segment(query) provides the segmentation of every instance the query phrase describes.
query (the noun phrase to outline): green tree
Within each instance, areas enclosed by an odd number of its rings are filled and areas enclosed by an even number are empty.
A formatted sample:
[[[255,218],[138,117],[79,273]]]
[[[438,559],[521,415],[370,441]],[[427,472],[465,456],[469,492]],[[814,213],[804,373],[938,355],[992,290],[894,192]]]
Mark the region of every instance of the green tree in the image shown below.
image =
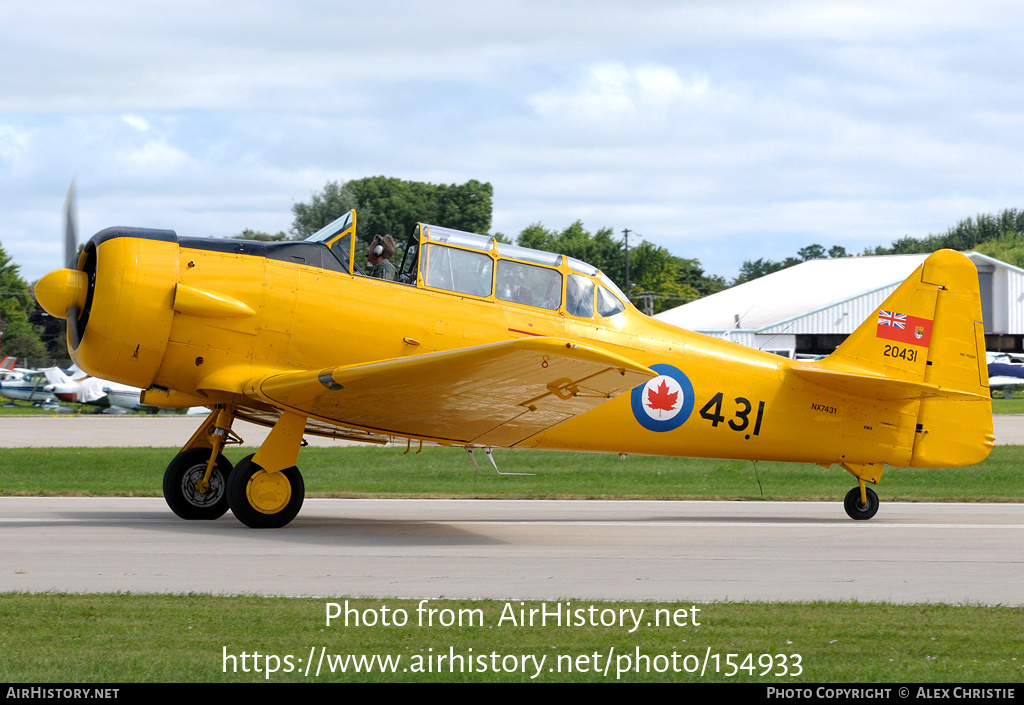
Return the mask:
[[[41,306],[35,303],[34,311],[29,314],[28,321],[39,332],[39,337],[46,349],[44,355],[30,355],[33,357],[66,358],[70,355],[67,346],[67,322],[63,319],[55,318],[44,311]]]
[[[376,234],[390,234],[401,244],[418,221],[474,233],[487,234],[491,226],[493,189],[491,184],[472,180],[464,184],[438,185],[381,176],[376,176],[345,182],[328,182],[322,193],[314,193],[309,203],[298,203],[293,206],[294,221],[291,229],[296,238],[305,238],[351,209],[358,210],[358,238],[368,244]]]
[[[645,240],[631,250],[630,257],[633,291],[629,293],[634,302],[643,292],[655,295],[651,313],[657,313],[682,304],[700,298],[701,294],[693,285],[686,281],[685,262],[691,262],[695,260],[682,260],[672,255],[665,249]]]
[[[242,240],[269,241],[283,241],[289,239],[288,233],[281,231],[275,234],[271,234],[260,231],[255,231],[246,227],[242,232],[235,237]]]
[[[817,244],[813,244],[798,250],[797,254],[801,261],[807,261],[815,259],[822,259],[826,257],[826,252],[823,246]]]
[[[291,231],[295,239],[304,239],[348,211],[358,206],[354,195],[347,185],[336,181],[329,181],[321,193],[314,193],[308,203],[295,203],[292,208],[294,219]]]
[[[615,239],[612,228],[602,228],[592,234],[585,229],[581,221],[577,221],[561,231],[548,230],[540,223],[532,224],[523,230],[517,239],[517,243],[522,246],[563,254],[583,261],[600,269],[620,286],[624,285],[625,273],[625,265],[623,243]]]
[[[795,258],[791,256],[779,261],[762,258],[744,261],[740,268],[739,273],[732,285],[738,285],[804,262],[817,259],[844,257],[849,256],[844,247],[836,245],[826,251],[824,247],[818,244],[813,244],[799,249]],[[864,254],[870,254],[866,250]]]
[[[693,287],[698,293],[700,297],[706,296],[728,288],[728,284],[722,276],[707,274],[697,259],[675,258],[675,264],[679,271],[680,281]]]
[[[16,357],[50,357],[51,353],[41,339],[38,329],[31,325],[25,312],[17,309],[8,309],[0,312],[3,317],[2,324],[2,337],[0,337],[0,352],[3,356],[12,355]],[[67,353],[65,348],[59,351],[58,357],[66,357]]]
[[[0,336],[0,354],[21,357],[46,357],[46,347],[40,339],[40,331],[29,322],[29,315],[35,310],[36,304],[25,281],[21,278],[18,267],[0,245]]]
[[[664,248],[644,240],[630,248],[630,281],[633,291],[626,292],[635,303],[649,295],[654,299],[654,312],[659,312],[727,287],[725,281],[719,277],[707,277],[698,260],[676,257]],[[523,230],[516,241],[519,245],[563,254],[583,261],[598,268],[625,291],[625,262],[624,241],[615,238],[612,228],[602,228],[593,233],[586,230],[581,221],[577,221],[561,231],[549,230],[540,223],[534,223]]]
[[[739,274],[733,284],[734,285],[745,283],[799,263],[801,260],[791,257],[781,262],[763,258],[759,258],[753,261],[749,260],[744,261],[740,267]]]
[[[985,243],[1004,240],[1011,242],[1015,245],[1024,231],[1024,212],[1013,208],[1003,210],[998,215],[980,214],[973,218],[962,220],[942,234],[930,234],[924,238],[904,237],[892,242],[889,247],[880,246],[866,249],[864,253],[873,255],[930,253],[945,248],[963,251],[976,250]]]
[[[437,185],[435,199],[438,205],[438,210],[436,224],[474,233],[487,234],[492,224],[493,200],[493,189],[492,184],[471,180],[463,184]]]

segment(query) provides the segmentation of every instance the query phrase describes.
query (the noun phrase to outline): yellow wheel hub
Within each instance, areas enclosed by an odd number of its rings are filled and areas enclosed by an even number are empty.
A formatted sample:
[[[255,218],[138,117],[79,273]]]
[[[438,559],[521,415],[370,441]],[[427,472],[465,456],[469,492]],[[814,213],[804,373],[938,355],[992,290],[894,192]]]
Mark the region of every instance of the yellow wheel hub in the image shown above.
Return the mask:
[[[269,473],[265,470],[261,470],[249,478],[246,493],[250,505],[259,512],[265,514],[277,514],[287,506],[291,498],[291,484],[282,472]]]

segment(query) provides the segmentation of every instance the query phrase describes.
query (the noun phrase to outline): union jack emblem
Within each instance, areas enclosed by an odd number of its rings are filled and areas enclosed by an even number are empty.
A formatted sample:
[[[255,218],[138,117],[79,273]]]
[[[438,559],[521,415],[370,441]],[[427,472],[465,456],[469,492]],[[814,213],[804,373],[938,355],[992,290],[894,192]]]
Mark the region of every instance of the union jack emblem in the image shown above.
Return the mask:
[[[896,328],[905,329],[907,321],[907,314],[902,314],[884,310],[880,310],[879,313],[878,326],[891,326]]]

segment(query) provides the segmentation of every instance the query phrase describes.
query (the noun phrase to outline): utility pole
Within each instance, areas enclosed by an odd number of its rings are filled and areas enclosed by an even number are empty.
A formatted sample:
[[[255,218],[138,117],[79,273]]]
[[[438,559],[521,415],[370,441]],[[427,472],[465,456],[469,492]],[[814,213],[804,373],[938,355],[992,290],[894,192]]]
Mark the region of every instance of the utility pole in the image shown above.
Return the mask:
[[[630,282],[629,253],[629,247],[628,238],[630,231],[629,229],[624,229],[623,231],[625,238],[625,284],[626,288],[625,292],[628,298],[630,295],[630,291],[631,287]]]
[[[650,316],[654,316],[654,294],[650,292],[646,292],[644,296],[644,311],[646,315]]]

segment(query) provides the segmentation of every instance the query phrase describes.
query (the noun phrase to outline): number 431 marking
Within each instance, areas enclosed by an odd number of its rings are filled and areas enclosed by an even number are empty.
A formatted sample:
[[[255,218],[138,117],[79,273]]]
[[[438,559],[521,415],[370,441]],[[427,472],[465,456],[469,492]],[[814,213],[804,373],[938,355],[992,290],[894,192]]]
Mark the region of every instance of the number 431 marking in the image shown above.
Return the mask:
[[[744,397],[736,397],[733,402],[737,405],[733,419],[728,419],[728,425],[733,431],[741,432],[747,429],[750,422],[749,415],[752,410],[752,403]],[[718,392],[700,410],[700,416],[710,421],[713,427],[717,427],[718,424],[726,421],[726,417],[722,415],[723,397],[723,392]],[[744,436],[749,439],[751,435],[759,435],[761,427],[765,405],[765,401],[759,401],[757,412],[752,433]]]

